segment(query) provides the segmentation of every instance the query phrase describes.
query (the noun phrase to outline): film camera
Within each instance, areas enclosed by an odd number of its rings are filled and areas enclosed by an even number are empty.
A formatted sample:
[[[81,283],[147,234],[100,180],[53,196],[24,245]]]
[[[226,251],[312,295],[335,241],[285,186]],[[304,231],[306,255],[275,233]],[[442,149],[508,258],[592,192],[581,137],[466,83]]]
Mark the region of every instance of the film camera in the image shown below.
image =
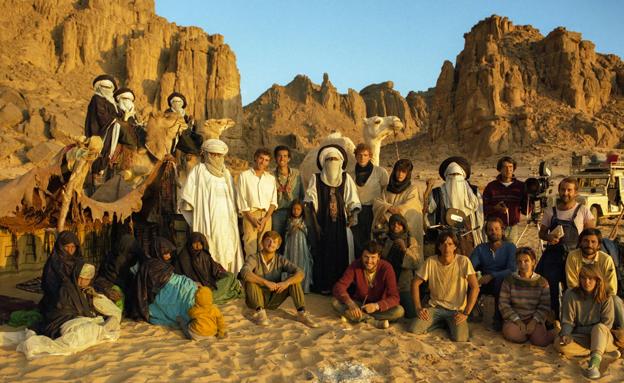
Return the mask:
[[[547,202],[549,191],[551,184],[550,177],[552,174],[549,163],[546,161],[541,161],[539,167],[539,177],[526,178],[525,185],[528,197],[528,203],[531,211],[531,215],[529,221],[537,223],[540,215],[542,213],[543,209],[547,207]]]

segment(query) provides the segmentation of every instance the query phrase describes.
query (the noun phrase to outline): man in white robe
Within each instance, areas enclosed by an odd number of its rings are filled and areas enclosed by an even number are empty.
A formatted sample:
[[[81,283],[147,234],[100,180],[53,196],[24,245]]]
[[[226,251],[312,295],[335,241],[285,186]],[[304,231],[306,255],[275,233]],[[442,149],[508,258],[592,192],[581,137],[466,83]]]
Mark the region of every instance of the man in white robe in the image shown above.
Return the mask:
[[[235,273],[239,271],[243,264],[243,254],[241,246],[238,225],[237,210],[232,176],[224,164],[224,157],[228,150],[227,146],[223,141],[216,139],[208,139],[202,145],[202,162],[192,169],[180,196],[180,211],[193,231],[200,232],[206,236],[211,254],[214,259],[230,272]]]

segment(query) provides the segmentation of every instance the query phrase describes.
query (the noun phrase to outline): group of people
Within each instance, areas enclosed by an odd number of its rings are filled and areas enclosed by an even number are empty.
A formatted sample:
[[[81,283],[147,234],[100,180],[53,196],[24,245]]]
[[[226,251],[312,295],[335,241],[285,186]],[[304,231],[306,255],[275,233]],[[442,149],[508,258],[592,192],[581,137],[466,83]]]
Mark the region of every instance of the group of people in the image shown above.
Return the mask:
[[[172,142],[172,148],[200,155],[201,161],[191,170],[179,196],[178,207],[189,228],[188,242],[180,250],[166,238],[156,238],[147,253],[130,233],[123,236],[98,268],[82,262],[78,240],[69,232],[62,232],[41,276],[44,295],[39,306],[45,320],[40,332],[51,338],[63,337],[63,323],[74,317],[112,316],[93,305],[94,298],[113,301],[130,317],[158,325],[180,326],[191,340],[226,335],[226,323],[217,305],[243,296],[254,324],[269,325],[267,310],[276,309],[290,296],[297,311],[295,319],[310,327],[319,327],[306,309],[305,294],[311,292],[333,296],[332,307],[344,321],[369,323],[383,330],[402,317],[410,318],[408,330],[419,335],[441,327],[448,328],[452,341],[469,340],[469,319],[474,314],[481,293],[495,296],[494,328],[510,341],[545,346],[552,343],[565,355],[591,355],[586,375],[597,378],[602,354],[615,350],[615,341],[622,341],[623,305],[618,295],[618,272],[611,256],[599,249],[604,242],[589,208],[575,201],[579,186],[574,178],[565,178],[559,185],[558,205],[545,210],[538,235],[547,244],[539,261],[533,248],[518,247],[520,215],[528,215],[532,207],[524,183],[515,178],[516,161],[506,156],[497,162],[498,176],[481,191],[469,182],[471,165],[462,157],[450,157],[440,165],[441,186],[427,189],[423,197],[412,179],[413,164],[407,158],[396,161],[390,174],[372,162],[372,148],[365,144],[356,145],[354,177],[348,171],[348,155],[341,145],[321,146],[316,159],[318,170],[305,185],[299,171],[290,165],[291,151],[287,146],[255,150],[252,166],[234,179],[225,164],[228,145],[219,139],[204,139],[192,129]],[[105,145],[93,172],[109,171],[117,145],[139,145],[137,123],[131,89],[117,89],[113,78],[104,74],[94,81],[95,94],[87,112],[86,135],[101,135]],[[168,99],[171,112],[181,114],[190,124],[185,96],[174,92]],[[434,244],[434,254],[425,254],[426,242]],[[461,230],[450,222],[460,216]]]

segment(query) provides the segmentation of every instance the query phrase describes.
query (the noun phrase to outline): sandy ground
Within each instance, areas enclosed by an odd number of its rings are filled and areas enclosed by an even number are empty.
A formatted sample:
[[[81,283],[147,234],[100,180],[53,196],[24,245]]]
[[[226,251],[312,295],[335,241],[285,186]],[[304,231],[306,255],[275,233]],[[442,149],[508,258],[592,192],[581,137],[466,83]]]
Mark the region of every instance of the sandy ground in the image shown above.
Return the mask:
[[[387,330],[379,330],[365,324],[357,325],[342,323],[332,311],[329,298],[316,295],[307,295],[307,308],[321,326],[317,329],[310,329],[293,320],[294,309],[290,301],[282,309],[269,313],[271,324],[268,328],[258,327],[245,318],[244,302],[238,301],[222,307],[229,329],[229,337],[212,341],[192,342],[184,339],[179,330],[128,321],[122,322],[122,334],[119,341],[94,347],[77,355],[66,357],[50,357],[29,361],[11,348],[0,348],[0,381],[15,382],[48,381],[123,382],[188,381],[199,382],[275,382],[332,381],[330,372],[347,374],[347,367],[364,377],[359,380],[341,380],[365,382],[525,382],[533,381],[552,382],[584,382],[581,372],[586,363],[584,358],[570,360],[562,359],[550,346],[543,349],[526,344],[521,345],[509,343],[489,328],[490,300],[484,323],[471,323],[472,339],[466,343],[452,343],[442,330],[423,336],[415,336],[405,331],[407,320],[393,325]],[[603,375],[601,382],[624,382],[624,359],[605,358],[602,365]],[[482,188],[496,175],[495,160],[475,165],[471,180]],[[0,293],[34,299],[34,294],[20,292],[12,287],[20,280],[27,280],[33,276],[20,275],[0,280]],[[426,163],[416,163],[414,178],[423,185],[426,178],[437,178],[437,166]],[[520,244],[537,247],[537,229],[531,225]],[[534,161],[518,169],[518,176],[522,179],[537,172]],[[564,175],[567,166],[556,164],[556,173]],[[0,331],[13,330],[5,326]],[[382,157],[382,163],[391,161]],[[605,235],[611,227],[605,227]]]

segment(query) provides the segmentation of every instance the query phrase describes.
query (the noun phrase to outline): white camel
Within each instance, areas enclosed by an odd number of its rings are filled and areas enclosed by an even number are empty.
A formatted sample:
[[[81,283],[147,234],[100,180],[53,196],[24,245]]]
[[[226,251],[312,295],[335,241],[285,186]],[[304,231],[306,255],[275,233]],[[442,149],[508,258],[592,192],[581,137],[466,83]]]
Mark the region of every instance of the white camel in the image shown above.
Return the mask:
[[[371,146],[372,151],[371,156],[371,160],[373,164],[378,165],[382,141],[391,135],[403,129],[403,124],[398,117],[392,116],[380,117],[380,115],[363,119],[363,134],[364,142]],[[347,153],[348,159],[348,164],[347,171],[352,174],[354,173],[355,163],[355,159],[354,155],[355,145],[351,139],[338,132],[331,134],[320,142],[318,146],[308,152],[300,165],[300,173],[305,186],[313,174],[319,171],[316,162],[319,149],[325,145],[336,144],[344,148]]]

